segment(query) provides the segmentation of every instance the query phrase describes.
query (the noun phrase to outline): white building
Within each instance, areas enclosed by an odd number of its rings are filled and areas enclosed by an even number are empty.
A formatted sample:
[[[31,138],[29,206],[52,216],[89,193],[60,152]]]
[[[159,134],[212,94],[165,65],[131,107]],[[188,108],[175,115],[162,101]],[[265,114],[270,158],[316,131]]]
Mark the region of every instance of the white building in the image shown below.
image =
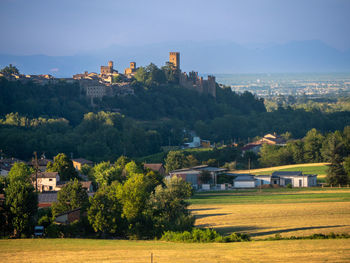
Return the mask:
[[[57,191],[56,184],[60,181],[60,177],[58,173],[59,172],[39,172],[37,175],[37,177],[38,191],[42,192],[47,191]],[[32,176],[34,180],[34,188],[36,184],[35,182],[36,176],[34,173]]]
[[[256,185],[256,180],[254,176],[250,174],[237,174],[234,180],[233,179],[233,184],[234,188],[254,188]]]
[[[263,185],[266,184],[276,184],[282,186],[292,185],[294,187],[310,187],[317,186],[317,175],[315,174],[304,174],[300,171],[279,171],[272,173],[272,175],[259,175],[254,177],[258,180],[256,182],[257,186]]]

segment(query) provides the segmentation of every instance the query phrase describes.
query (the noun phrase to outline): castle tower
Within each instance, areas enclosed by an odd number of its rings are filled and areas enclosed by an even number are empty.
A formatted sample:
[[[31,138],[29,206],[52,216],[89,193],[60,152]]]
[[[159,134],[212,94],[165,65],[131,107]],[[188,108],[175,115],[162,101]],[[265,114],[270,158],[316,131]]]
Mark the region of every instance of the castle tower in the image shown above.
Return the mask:
[[[180,53],[178,52],[169,52],[169,62],[173,64],[177,69],[180,69]]]
[[[134,70],[135,68],[136,70],[136,62],[130,62],[130,69]]]
[[[112,70],[113,68],[113,61],[109,61],[108,64],[108,68],[109,66]]]

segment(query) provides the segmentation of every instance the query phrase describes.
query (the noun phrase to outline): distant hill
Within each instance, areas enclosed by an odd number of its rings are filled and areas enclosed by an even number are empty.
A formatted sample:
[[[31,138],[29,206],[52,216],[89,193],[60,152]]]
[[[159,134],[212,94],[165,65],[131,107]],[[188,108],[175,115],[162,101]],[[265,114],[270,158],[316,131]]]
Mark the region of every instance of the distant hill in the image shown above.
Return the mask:
[[[340,51],[327,45],[320,41],[313,40],[311,41],[298,41],[272,45],[265,47],[242,46],[232,42],[185,42],[152,44],[141,46],[123,46],[117,45],[87,53],[83,53],[72,56],[48,56],[42,55],[20,56],[0,54],[0,68],[12,63],[16,65],[25,74],[44,74],[48,73],[60,77],[69,77],[78,72],[89,71],[98,72],[100,65],[106,64],[108,60],[113,60],[118,70],[122,72],[127,67],[130,61],[136,61],[138,66],[148,65],[151,61],[161,67],[168,59],[168,51],[181,51],[181,69],[186,72],[193,70],[203,73],[257,73],[316,72],[350,72],[350,51]]]

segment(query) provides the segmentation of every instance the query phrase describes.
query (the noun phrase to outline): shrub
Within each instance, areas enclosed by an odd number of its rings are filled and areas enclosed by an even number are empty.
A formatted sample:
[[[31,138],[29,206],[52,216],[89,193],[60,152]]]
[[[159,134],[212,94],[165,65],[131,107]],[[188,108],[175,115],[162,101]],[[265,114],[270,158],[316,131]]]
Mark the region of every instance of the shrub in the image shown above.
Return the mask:
[[[290,183],[285,186],[288,188],[292,188],[292,184]]]
[[[63,236],[62,232],[61,231],[60,226],[56,224],[52,224],[48,226],[45,230],[45,236],[51,238],[58,238]]]
[[[223,236],[218,233],[212,229],[203,229],[195,228],[190,232],[186,231],[182,232],[167,231],[162,235],[161,240],[166,241],[181,242],[202,243],[217,242],[221,243],[230,242],[235,242],[250,241],[250,236],[246,234],[234,233],[228,236]]]

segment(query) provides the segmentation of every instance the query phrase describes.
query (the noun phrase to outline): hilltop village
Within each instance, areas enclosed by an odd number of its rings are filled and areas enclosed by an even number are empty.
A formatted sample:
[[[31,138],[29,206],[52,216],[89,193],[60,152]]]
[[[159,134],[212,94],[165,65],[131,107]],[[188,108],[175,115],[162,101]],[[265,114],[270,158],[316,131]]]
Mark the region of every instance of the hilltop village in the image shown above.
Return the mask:
[[[70,83],[78,82],[83,94],[90,98],[92,104],[95,97],[100,99],[105,96],[111,97],[116,96],[134,95],[134,89],[132,84],[134,77],[138,69],[135,62],[130,62],[130,67],[125,69],[123,74],[117,71],[114,67],[113,61],[109,61],[107,66],[100,66],[100,73],[90,72],[86,71],[83,73],[73,75],[72,78],[56,78],[49,74],[43,75],[32,75],[14,74],[6,75],[0,72],[0,77],[4,77],[9,80],[18,80],[22,82],[32,81],[40,85],[53,84],[63,81]],[[169,61],[165,63],[173,70],[174,75],[176,75],[177,84],[185,88],[194,90],[200,93],[209,94],[214,97],[216,97],[216,83],[215,76],[208,76],[208,79],[206,80],[199,76],[197,72],[192,71],[187,74],[186,72],[182,72],[180,66],[180,52],[169,52]]]

